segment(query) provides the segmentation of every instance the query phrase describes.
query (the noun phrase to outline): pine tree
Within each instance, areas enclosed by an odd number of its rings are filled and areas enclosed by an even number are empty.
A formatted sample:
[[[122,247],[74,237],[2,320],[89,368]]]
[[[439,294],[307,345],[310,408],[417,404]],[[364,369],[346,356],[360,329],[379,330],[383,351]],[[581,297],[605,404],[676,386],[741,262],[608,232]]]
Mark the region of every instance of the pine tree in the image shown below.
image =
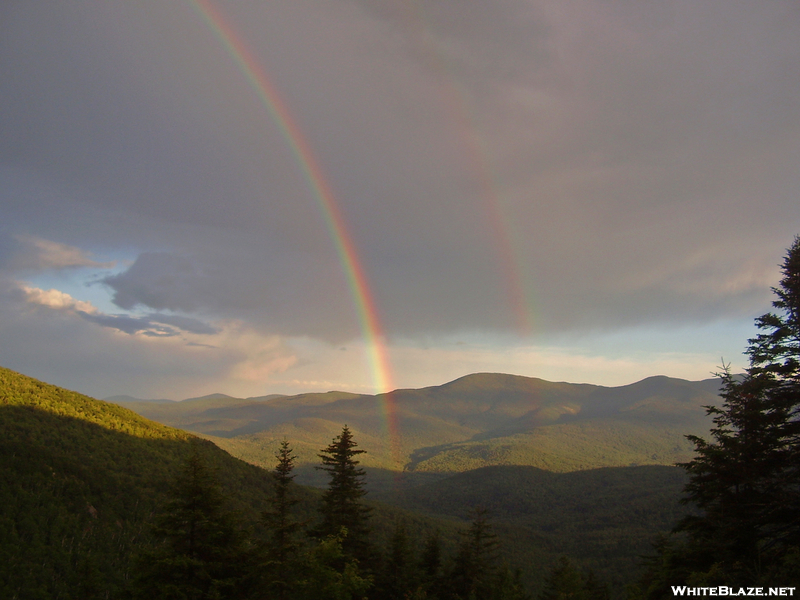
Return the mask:
[[[442,575],[442,548],[440,532],[437,529],[427,537],[424,544],[420,558],[418,568],[421,579],[421,590],[423,597],[434,599],[442,596],[441,592],[445,587],[447,583]]]
[[[262,513],[262,521],[268,532],[268,538],[263,548],[263,563],[265,570],[264,576],[267,593],[265,597],[276,598],[280,600],[291,597],[293,588],[294,570],[298,567],[300,544],[297,535],[303,524],[292,516],[292,508],[300,502],[293,494],[293,473],[295,457],[288,442],[283,440],[276,455],[278,462],[272,475],[275,482],[275,494],[271,508]]]
[[[358,560],[344,555],[342,543],[345,537],[341,534],[337,536],[328,536],[307,551],[295,575],[294,589],[292,600],[352,600],[364,598],[364,594],[372,585],[372,578],[360,570]]]
[[[450,576],[453,597],[461,599],[489,600],[495,597],[500,570],[498,550],[499,546],[498,537],[492,530],[489,520],[489,511],[485,508],[477,508],[474,512],[473,519],[468,530],[464,533],[458,549]]]
[[[588,600],[585,581],[582,575],[567,557],[562,556],[557,563],[551,570],[545,582],[544,588],[538,597],[538,600]]]
[[[318,537],[339,536],[344,528],[346,534],[341,544],[345,555],[367,563],[373,558],[368,539],[369,529],[368,520],[371,509],[362,503],[362,498],[366,495],[364,470],[358,467],[359,461],[354,458],[367,451],[358,449],[349,428],[345,425],[341,433],[318,455],[323,464],[315,468],[328,472],[329,478],[329,485],[322,498],[321,515],[323,520],[314,532]]]
[[[566,556],[562,556],[557,563],[551,570],[546,580],[544,588],[538,596],[538,600],[608,600],[609,596],[608,587],[597,579],[591,570],[586,576],[572,564]]]
[[[783,562],[791,548],[800,546],[800,237],[796,237],[782,265],[783,277],[774,292],[778,298],[772,303],[777,312],[767,313],[755,321],[761,333],[749,341],[750,366],[742,377],[734,377],[727,368],[723,367],[722,407],[707,407],[715,425],[711,432],[712,441],[708,442],[696,436],[687,436],[695,444],[696,458],[683,465],[689,475],[685,501],[700,507],[702,514],[684,519],[677,529],[688,533],[688,541],[683,553],[697,561],[696,571],[706,573],[706,583],[717,577],[723,583],[752,583]]]
[[[230,597],[240,597],[248,558],[245,539],[234,515],[226,506],[227,500],[215,476],[200,451],[199,442],[192,445],[192,450],[178,479],[163,513],[159,516],[154,532],[163,542],[139,557],[135,596],[149,599],[176,598],[190,600],[207,600]]]
[[[404,600],[413,597],[419,586],[420,575],[404,521],[397,521],[394,531],[389,543],[389,547],[380,570],[376,578],[376,589],[372,594],[386,600]]]

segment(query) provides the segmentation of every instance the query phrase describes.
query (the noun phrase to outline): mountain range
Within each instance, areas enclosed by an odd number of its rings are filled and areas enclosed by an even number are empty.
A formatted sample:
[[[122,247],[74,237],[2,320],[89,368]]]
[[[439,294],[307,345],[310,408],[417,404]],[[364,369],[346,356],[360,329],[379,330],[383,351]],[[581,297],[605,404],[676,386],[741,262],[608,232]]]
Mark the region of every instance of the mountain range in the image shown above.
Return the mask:
[[[416,389],[400,389],[387,394],[367,395],[336,391],[288,396],[276,395],[244,399],[217,394],[175,402],[142,400],[116,396],[109,399],[150,419],[207,437],[234,455],[257,465],[272,465],[275,450],[282,439],[290,440],[298,456],[299,482],[320,484],[311,466],[317,462],[317,454],[347,423],[362,449],[367,451],[361,462],[372,474],[373,490],[394,485],[399,481],[416,483],[487,466],[526,465],[554,472],[566,472],[612,466],[669,465],[689,459],[693,451],[686,434],[707,435],[711,423],[704,407],[718,404],[719,379],[689,381],[661,376],[650,377],[630,385],[614,387],[558,382],[505,374],[483,373],[468,375],[442,385]]]
[[[618,592],[636,575],[640,556],[647,553],[657,533],[669,530],[686,509],[678,504],[686,476],[681,468],[659,465],[586,467],[604,461],[654,462],[685,454],[682,434],[708,430],[703,404],[718,403],[716,380],[693,382],[657,377],[617,388],[549,382],[510,375],[475,374],[441,386],[393,393],[399,434],[428,418],[429,426],[402,441],[401,471],[382,456],[385,398],[340,392],[239,399],[219,394],[179,402],[116,398],[117,402],[200,431],[217,442],[256,456],[270,469],[276,466],[272,441],[284,438],[305,449],[307,472],[312,474],[317,452],[349,422],[359,444],[370,450],[367,481],[378,478],[369,495],[375,541],[384,547],[400,519],[418,541],[435,528],[441,533],[445,551],[451,555],[475,507],[489,508],[504,556],[512,567],[519,567],[529,590],[535,593],[560,555],[568,555],[583,569],[591,568]],[[162,505],[191,447],[200,447],[241,513],[254,523],[272,497],[272,483],[265,472],[180,429],[158,424],[113,403],[100,401],[0,368],[0,462],[5,479],[0,499],[0,597],[82,598],[123,593],[137,552],[152,541],[153,517]],[[320,491],[297,485],[298,515],[313,523]],[[541,459],[540,453],[557,468],[544,469],[512,461]],[[646,454],[657,446],[666,448],[663,455]]]

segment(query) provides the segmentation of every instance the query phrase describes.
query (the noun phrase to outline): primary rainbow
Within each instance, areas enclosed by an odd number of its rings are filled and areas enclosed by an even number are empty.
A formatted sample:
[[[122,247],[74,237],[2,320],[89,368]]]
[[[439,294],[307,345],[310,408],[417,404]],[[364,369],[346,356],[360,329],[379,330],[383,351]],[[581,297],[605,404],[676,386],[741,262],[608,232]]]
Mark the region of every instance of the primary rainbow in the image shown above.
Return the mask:
[[[332,190],[307,141],[261,65],[220,11],[208,0],[188,0],[193,7],[203,19],[236,64],[281,132],[303,174],[304,178],[316,201],[325,222],[347,281],[356,310],[367,350],[374,387],[378,393],[377,400],[382,403],[383,417],[389,444],[390,459],[397,464],[401,459],[399,452],[399,435],[392,392],[391,370],[377,308],[358,254]]]

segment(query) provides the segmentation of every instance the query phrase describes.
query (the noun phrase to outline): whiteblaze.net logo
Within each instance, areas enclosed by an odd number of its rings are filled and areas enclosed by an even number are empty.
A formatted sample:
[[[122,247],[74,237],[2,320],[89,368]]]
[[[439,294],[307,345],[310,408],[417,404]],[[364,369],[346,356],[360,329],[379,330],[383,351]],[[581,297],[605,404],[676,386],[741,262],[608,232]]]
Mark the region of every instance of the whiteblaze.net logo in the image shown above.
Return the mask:
[[[794,596],[795,587],[771,587],[767,588],[759,587],[731,587],[727,586],[705,587],[672,586],[672,591],[674,596],[718,596],[722,597],[743,596]]]

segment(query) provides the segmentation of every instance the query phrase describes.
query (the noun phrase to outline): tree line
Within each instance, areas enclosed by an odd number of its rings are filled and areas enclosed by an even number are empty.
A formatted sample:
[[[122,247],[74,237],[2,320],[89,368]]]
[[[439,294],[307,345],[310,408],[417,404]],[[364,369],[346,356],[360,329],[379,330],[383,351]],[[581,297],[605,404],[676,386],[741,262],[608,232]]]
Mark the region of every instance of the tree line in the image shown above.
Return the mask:
[[[228,598],[290,600],[375,598],[393,600],[530,600],[520,580],[520,571],[512,571],[500,558],[498,537],[493,533],[488,511],[477,509],[468,528],[463,531],[455,552],[445,553],[439,531],[430,532],[422,539],[414,538],[403,520],[398,520],[387,544],[380,548],[372,541],[370,522],[371,507],[365,504],[365,473],[356,458],[365,451],[358,448],[348,426],[318,455],[330,481],[319,499],[318,515],[314,522],[300,517],[293,471],[295,457],[287,440],[282,442],[276,455],[277,463],[271,474],[274,481],[273,495],[258,522],[247,527],[233,510],[214,473],[196,446],[187,460],[153,529],[157,542],[137,557],[132,585],[134,597],[203,600]]]

